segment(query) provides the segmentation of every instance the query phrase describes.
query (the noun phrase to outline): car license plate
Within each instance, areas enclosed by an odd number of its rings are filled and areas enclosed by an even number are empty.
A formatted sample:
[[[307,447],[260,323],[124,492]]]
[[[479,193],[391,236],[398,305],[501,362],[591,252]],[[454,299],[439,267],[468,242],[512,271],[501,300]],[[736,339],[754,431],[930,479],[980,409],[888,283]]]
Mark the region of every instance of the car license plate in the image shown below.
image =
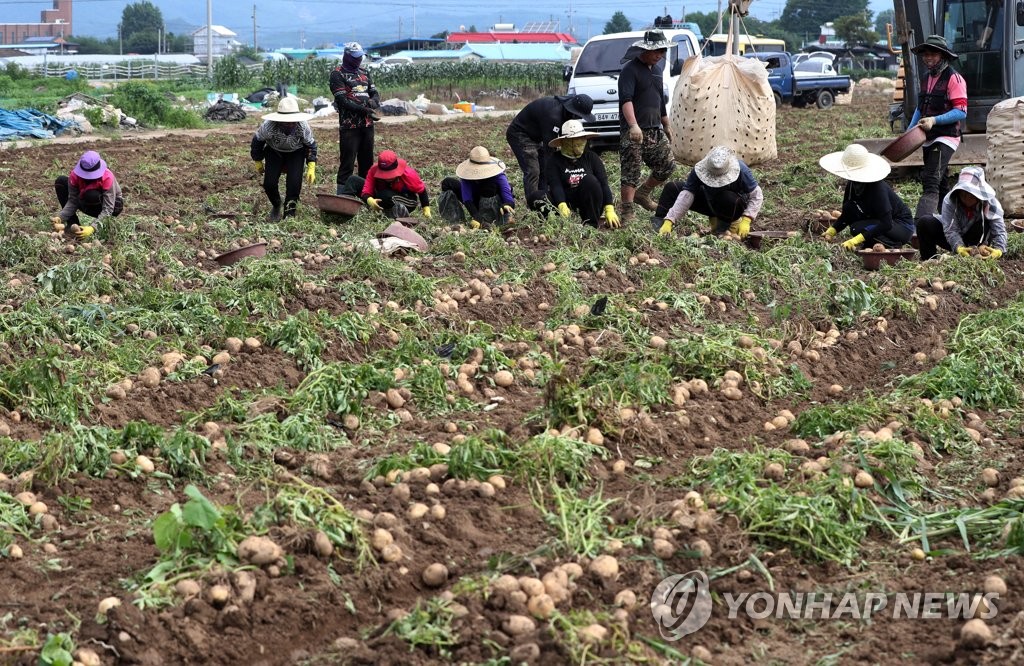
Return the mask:
[[[597,121],[616,121],[620,118],[618,113],[599,113],[594,115]]]

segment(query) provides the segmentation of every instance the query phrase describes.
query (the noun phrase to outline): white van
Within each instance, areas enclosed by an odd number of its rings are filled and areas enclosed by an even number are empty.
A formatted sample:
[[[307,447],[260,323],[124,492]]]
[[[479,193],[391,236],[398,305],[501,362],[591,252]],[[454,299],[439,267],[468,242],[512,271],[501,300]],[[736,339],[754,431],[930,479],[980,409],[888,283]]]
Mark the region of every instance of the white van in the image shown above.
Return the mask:
[[[598,149],[617,146],[619,142],[619,112],[617,82],[618,75],[625,63],[637,53],[638,48],[628,52],[632,44],[643,39],[646,30],[595,36],[586,42],[568,78],[568,94],[586,94],[593,98],[595,121],[583,124],[588,131],[598,132],[601,136],[592,140]],[[672,92],[680,74],[685,60],[699,52],[698,40],[692,31],[684,29],[662,29],[666,39],[672,43],[664,61],[657,66],[662,72],[664,84],[663,90],[667,104],[671,104]]]

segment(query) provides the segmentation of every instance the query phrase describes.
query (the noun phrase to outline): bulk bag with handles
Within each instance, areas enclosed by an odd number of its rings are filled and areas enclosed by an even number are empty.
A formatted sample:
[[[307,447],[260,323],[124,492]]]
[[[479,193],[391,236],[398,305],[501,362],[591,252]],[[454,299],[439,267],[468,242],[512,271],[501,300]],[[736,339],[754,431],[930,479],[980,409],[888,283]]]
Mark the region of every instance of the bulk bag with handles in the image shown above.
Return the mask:
[[[776,135],[776,109],[765,63],[755,58],[746,58],[728,53],[722,56],[703,57],[698,54],[686,60],[674,90],[671,111],[672,150],[676,161],[691,166],[704,157],[711,148],[720,145],[730,147],[749,166],[777,158]]]
[[[993,188],[1007,218],[1024,218],[1024,97],[1017,97],[1002,101],[995,105],[987,116],[986,130],[987,136],[987,164],[985,170],[986,179]]]

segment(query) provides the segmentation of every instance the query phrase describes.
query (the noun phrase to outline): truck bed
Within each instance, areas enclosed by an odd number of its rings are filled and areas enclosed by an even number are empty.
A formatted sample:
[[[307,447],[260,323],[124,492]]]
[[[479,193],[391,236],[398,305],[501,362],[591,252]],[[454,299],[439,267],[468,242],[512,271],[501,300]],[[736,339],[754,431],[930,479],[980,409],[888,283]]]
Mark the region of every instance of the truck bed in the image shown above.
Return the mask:
[[[825,76],[795,77],[794,84],[795,94],[807,91],[821,89],[828,89],[842,93],[849,92],[851,81],[849,76],[841,75],[843,76]]]

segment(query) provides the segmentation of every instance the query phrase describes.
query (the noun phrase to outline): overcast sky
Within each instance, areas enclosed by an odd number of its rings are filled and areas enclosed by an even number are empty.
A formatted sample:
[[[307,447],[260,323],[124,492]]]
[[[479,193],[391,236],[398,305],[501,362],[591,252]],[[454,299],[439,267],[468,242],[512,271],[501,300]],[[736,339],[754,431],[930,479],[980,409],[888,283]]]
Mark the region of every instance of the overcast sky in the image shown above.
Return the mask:
[[[238,33],[240,42],[252,43],[252,7],[256,5],[257,29],[261,44],[299,46],[300,30],[310,39],[325,39],[325,35],[339,42],[354,40],[371,42],[398,38],[400,24],[402,37],[411,36],[415,15],[416,33],[420,37],[473,24],[481,31],[498,22],[513,22],[520,26],[527,21],[556,20],[564,32],[571,24],[581,42],[591,35],[601,33],[605,22],[620,8],[637,28],[666,12],[677,18],[685,11],[717,11],[719,0],[694,0],[673,5],[662,2],[640,0],[627,3],[617,0],[562,0],[556,3],[533,0],[490,0],[468,7],[452,0],[375,0],[371,3],[335,0],[213,0],[213,21]],[[118,23],[128,0],[73,0],[73,26],[75,34],[102,37],[116,37]],[[206,3],[201,0],[150,0],[161,10],[166,21],[181,30],[183,25],[198,26],[206,22]],[[0,0],[0,22],[38,22],[41,11],[53,6],[49,1],[22,0]],[[765,20],[775,19],[785,7],[785,0],[756,0],[751,6],[752,15]],[[892,7],[885,0],[871,0],[870,7],[876,12]]]

